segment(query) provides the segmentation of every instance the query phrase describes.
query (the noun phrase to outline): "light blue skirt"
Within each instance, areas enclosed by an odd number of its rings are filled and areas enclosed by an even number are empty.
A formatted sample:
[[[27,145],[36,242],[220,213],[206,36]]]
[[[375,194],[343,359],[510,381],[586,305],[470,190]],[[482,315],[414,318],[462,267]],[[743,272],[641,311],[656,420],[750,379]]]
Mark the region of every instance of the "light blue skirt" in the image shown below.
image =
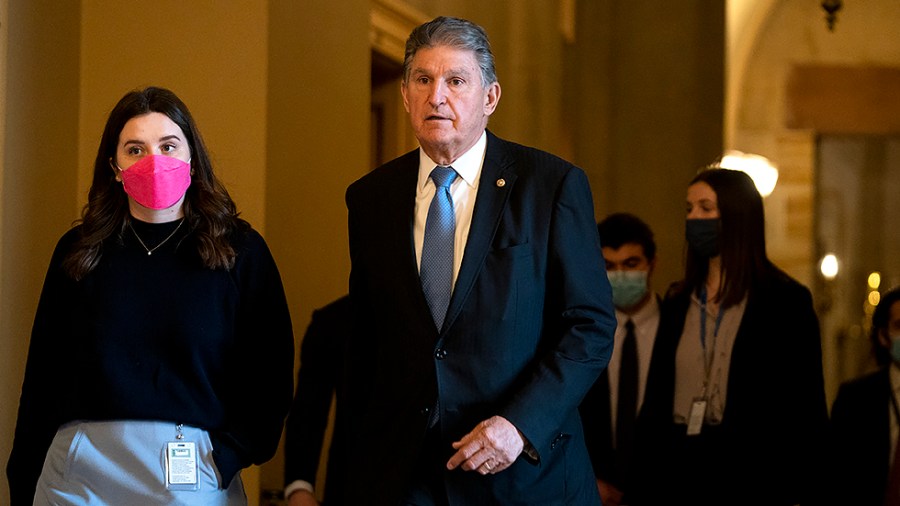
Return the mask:
[[[166,484],[166,443],[176,441],[176,424],[168,422],[126,421],[104,421],[100,422],[75,422],[65,425],[58,430],[48,451],[36,491],[34,502],[35,506],[82,505],[100,506],[140,505],[244,506],[248,502],[238,473],[226,490],[220,488],[220,479],[212,458],[212,446],[208,433],[200,429],[186,426],[182,427],[183,441],[196,443],[196,458],[198,466],[196,490],[171,490]]]

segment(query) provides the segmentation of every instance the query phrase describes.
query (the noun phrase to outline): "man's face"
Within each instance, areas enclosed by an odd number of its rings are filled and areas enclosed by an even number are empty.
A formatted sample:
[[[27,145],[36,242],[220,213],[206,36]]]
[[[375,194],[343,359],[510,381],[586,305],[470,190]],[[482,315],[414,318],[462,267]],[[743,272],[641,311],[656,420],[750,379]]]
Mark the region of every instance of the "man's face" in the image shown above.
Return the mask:
[[[476,143],[486,127],[489,117],[496,108],[500,95],[500,86],[495,81],[486,88],[482,85],[481,71],[473,52],[446,46],[419,49],[411,61],[409,75],[401,87],[404,105],[416,137],[426,154],[439,164],[448,166]]]
[[[653,267],[653,262],[648,260],[641,245],[634,243],[627,243],[618,248],[606,247],[602,248],[612,292],[613,303],[619,309],[627,313],[633,313],[643,306],[650,297],[649,286],[649,277]]]

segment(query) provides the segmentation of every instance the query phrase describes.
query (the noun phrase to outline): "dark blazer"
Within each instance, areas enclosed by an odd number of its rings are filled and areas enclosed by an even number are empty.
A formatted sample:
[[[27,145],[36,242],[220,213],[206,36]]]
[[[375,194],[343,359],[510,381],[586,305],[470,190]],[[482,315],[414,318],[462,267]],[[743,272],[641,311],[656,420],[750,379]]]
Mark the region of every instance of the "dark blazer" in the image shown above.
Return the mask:
[[[691,296],[686,290],[675,291],[667,297],[667,310],[663,313],[637,434],[639,450],[636,474],[642,482],[635,488],[632,504],[669,504],[673,497],[690,498],[692,504],[771,505],[815,504],[819,490],[825,490],[823,457],[826,447],[828,417],[825,396],[819,327],[809,290],[771,265],[770,272],[751,290],[732,350],[726,406],[722,423],[715,427],[705,425],[700,436],[685,437],[684,426],[673,424],[676,354]]]
[[[588,393],[579,408],[583,422],[586,442],[596,477],[612,484],[625,493],[627,500],[627,491],[630,487],[630,473],[623,474],[623,469],[617,466],[617,453],[614,447],[612,409],[611,411],[609,370],[605,369]],[[663,303],[656,295],[659,311],[663,312]]]
[[[832,504],[852,504],[858,506],[882,506],[889,472],[890,450],[890,430],[891,388],[889,376],[889,368],[885,367],[875,372],[842,384],[832,407],[831,417],[832,453],[833,499]]]
[[[597,479],[602,479],[611,483],[621,490],[624,484],[616,469],[615,451],[613,439],[613,421],[611,417],[610,388],[609,369],[603,371],[595,383],[586,395],[580,407],[580,411],[584,426],[585,438],[595,475]]]
[[[353,330],[350,297],[346,295],[313,312],[311,321],[302,341],[296,391],[286,425],[285,434],[285,486],[296,480],[303,480],[315,485],[327,423],[333,399],[343,399],[343,377],[344,349]],[[336,402],[336,419],[329,449],[323,505],[331,506],[341,504],[340,494],[344,487],[340,483],[345,453],[343,449],[345,438],[341,422],[343,402]]]
[[[418,457],[432,406],[439,405],[440,446],[446,448],[443,463],[455,452],[449,445],[492,416],[504,416],[525,435],[540,456],[537,462],[522,454],[511,467],[490,477],[458,470],[441,475],[451,505],[586,505],[600,504],[576,407],[608,362],[616,322],[595,224],[591,191],[582,170],[552,155],[500,139],[488,132],[486,152],[465,253],[442,330],[435,327],[420,285],[413,238],[414,208],[419,159],[417,150],[383,165],[350,186],[347,192],[352,269],[350,291],[359,328],[349,349],[351,359],[348,397],[354,410],[351,473],[347,487],[353,504],[394,505],[406,490]]]

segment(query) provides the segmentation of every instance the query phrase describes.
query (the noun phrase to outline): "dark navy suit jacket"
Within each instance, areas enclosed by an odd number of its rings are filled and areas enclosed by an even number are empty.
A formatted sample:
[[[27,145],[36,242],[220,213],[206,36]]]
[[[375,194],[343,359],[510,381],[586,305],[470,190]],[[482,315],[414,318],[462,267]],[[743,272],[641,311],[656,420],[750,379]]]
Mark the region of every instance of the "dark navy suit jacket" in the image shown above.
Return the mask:
[[[580,407],[580,411],[585,428],[585,436],[596,478],[612,484],[625,494],[624,500],[628,499],[628,489],[632,484],[632,477],[621,464],[617,465],[617,453],[614,445],[613,420],[612,415],[609,370],[607,369],[601,375],[585,397]],[[661,315],[664,309],[662,302],[658,296],[654,295]],[[648,372],[644,372],[644,378],[648,377]],[[645,351],[652,354],[652,349]],[[657,341],[654,337],[654,346]]]
[[[431,409],[439,399],[440,438],[448,460],[454,451],[449,445],[492,416],[499,415],[514,423],[540,455],[536,461],[522,454],[510,468],[489,477],[457,469],[442,476],[451,505],[591,505],[600,503],[576,408],[609,360],[616,322],[596,229],[591,192],[584,171],[547,153],[502,140],[489,133],[467,245],[443,327],[436,329],[420,285],[413,236],[414,210],[419,159],[418,149],[383,165],[350,186],[347,192],[352,269],[350,291],[359,327],[350,346],[348,398],[354,411],[348,489],[352,504],[396,504],[406,489],[420,451]]]
[[[303,480],[315,485],[329,415],[334,399],[336,412],[334,428],[329,448],[323,505],[332,506],[343,504],[340,497],[344,489],[341,480],[345,457],[344,446],[343,404],[342,395],[344,348],[352,331],[350,298],[346,295],[313,312],[314,313],[301,343],[300,362],[295,395],[285,429],[285,486],[296,480]]]
[[[890,430],[891,388],[888,367],[845,383],[840,388],[832,408],[831,421],[833,468],[834,504],[853,504],[859,506],[882,506],[884,499],[884,494],[889,472],[890,450]]]
[[[819,327],[809,290],[770,264],[768,273],[749,293],[746,307],[734,341],[727,387],[727,399],[722,423],[717,426],[704,425],[700,436],[685,436],[684,425],[673,423],[673,413],[677,351],[690,301],[690,294],[685,290],[670,290],[662,316],[636,435],[637,457],[632,505],[663,505],[675,498],[697,505],[770,505],[819,504],[819,494],[828,492],[825,462],[828,422]]]

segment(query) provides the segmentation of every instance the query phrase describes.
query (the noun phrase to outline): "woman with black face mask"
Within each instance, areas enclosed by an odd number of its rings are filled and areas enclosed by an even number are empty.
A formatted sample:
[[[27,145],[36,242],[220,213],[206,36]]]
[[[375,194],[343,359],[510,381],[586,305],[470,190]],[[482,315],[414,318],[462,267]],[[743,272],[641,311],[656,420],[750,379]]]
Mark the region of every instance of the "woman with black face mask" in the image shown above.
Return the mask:
[[[766,254],[762,199],[749,176],[742,172],[714,167],[701,171],[687,188],[686,267],[684,280],[671,286],[666,298],[645,399],[637,433],[639,485],[632,504],[665,504],[683,500],[695,505],[786,505],[815,503],[821,475],[820,461],[827,429],[827,416],[819,328],[809,290],[772,264]]]

